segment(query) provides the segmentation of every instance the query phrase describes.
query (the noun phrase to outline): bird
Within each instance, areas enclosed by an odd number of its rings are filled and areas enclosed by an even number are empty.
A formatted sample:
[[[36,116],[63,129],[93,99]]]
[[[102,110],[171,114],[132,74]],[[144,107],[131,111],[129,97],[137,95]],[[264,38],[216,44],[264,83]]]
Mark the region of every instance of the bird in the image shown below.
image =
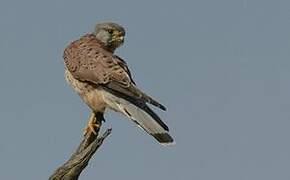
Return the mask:
[[[92,110],[87,125],[85,129],[85,133],[96,133],[94,128],[101,126],[96,122],[96,118],[100,121],[104,120],[103,116],[106,110],[109,109],[116,111],[124,115],[135,123],[140,128],[152,136],[162,145],[168,145],[175,144],[173,139],[169,132],[169,128],[153,110],[149,107],[149,103],[165,111],[166,107],[139,89],[133,79],[127,64],[123,59],[115,54],[115,50],[124,43],[125,33],[125,28],[115,22],[103,22],[97,23],[93,31],[83,35],[78,39],[73,41],[66,46],[63,53],[65,79],[81,98],[87,106]]]

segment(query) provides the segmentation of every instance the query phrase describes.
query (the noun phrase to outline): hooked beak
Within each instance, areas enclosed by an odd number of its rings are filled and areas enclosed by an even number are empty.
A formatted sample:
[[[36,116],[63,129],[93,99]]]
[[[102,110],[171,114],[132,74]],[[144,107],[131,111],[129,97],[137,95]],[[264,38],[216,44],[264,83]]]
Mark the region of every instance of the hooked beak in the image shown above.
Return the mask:
[[[121,44],[124,42],[124,35],[120,32],[115,32],[113,35],[113,39],[112,37],[113,41],[117,42]]]
[[[119,40],[122,45],[124,42],[124,36],[119,36],[118,40]]]

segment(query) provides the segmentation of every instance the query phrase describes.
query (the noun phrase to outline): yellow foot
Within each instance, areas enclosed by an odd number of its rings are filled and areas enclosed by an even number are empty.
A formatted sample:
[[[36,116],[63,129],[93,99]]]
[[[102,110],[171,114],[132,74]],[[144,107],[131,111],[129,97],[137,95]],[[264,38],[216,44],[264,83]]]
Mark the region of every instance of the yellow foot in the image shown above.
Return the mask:
[[[88,123],[85,129],[84,130],[84,135],[86,135],[88,133],[94,133],[92,134],[97,135],[97,133],[95,129],[97,128],[97,130],[100,126],[101,125],[97,123],[97,120],[94,113],[90,113],[92,114],[90,115]]]

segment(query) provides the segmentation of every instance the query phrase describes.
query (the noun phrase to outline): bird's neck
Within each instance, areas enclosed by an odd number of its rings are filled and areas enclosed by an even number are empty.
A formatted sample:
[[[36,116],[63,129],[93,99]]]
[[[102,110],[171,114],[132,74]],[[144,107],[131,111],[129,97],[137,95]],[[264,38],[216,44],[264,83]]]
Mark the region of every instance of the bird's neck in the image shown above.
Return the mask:
[[[114,52],[117,47],[113,46],[112,44],[108,44],[99,39],[94,35],[95,38],[98,42],[102,48],[112,53],[114,53]]]
[[[114,53],[114,52],[116,49],[117,48],[109,44],[107,44],[98,39],[97,40],[102,48],[103,48],[108,51],[112,53]]]

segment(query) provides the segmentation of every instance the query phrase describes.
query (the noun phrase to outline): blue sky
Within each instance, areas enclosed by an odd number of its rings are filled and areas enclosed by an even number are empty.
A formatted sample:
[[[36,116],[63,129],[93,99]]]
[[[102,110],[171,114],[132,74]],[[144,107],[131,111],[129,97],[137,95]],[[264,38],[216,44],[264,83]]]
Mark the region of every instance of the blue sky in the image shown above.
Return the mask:
[[[63,163],[70,155],[78,144],[89,114],[89,110],[67,84],[63,77],[62,51],[69,42],[92,30],[95,24],[102,21],[113,21],[123,25],[127,31],[125,43],[116,53],[126,60],[139,87],[169,107],[167,113],[156,110],[168,125],[172,134],[176,140],[176,146],[166,148],[161,146],[124,117],[114,112],[106,114],[107,121],[103,127],[113,127],[113,132],[96,154],[79,179],[85,180],[96,179],[165,179],[169,180],[182,179],[207,180],[255,180],[290,179],[290,157],[289,131],[290,121],[290,60],[290,2],[285,0],[244,0],[146,1],[95,1],[91,0],[77,1],[59,0],[43,1],[29,0],[25,1],[1,0],[0,5],[0,144],[0,179],[47,179],[54,169]]]

